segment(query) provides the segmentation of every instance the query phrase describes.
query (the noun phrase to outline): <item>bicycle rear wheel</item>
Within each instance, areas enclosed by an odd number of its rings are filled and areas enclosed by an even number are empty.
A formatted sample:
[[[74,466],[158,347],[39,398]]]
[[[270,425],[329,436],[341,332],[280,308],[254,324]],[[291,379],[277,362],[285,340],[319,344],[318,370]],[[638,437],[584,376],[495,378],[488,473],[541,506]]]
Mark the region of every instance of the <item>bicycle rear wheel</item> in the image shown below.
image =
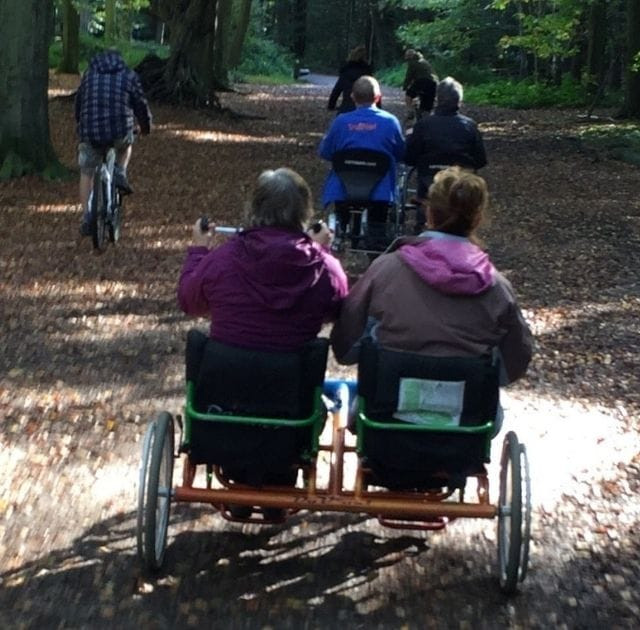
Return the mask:
[[[96,173],[94,175],[93,186],[89,201],[90,215],[90,229],[94,248],[100,252],[105,250],[106,242],[107,197],[105,185],[102,179],[100,169],[96,169]]]
[[[114,184],[112,191],[112,197],[113,201],[110,218],[108,226],[109,238],[110,242],[117,243],[119,240],[121,232],[121,227],[123,208],[123,198],[120,192]]]

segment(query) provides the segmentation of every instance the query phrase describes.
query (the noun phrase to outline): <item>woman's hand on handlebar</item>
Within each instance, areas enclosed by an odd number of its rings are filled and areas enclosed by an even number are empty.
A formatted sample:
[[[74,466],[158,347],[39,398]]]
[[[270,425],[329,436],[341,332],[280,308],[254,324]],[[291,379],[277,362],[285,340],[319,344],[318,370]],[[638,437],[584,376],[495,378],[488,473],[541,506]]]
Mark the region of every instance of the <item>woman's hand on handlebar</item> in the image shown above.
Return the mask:
[[[333,237],[333,232],[330,230],[325,222],[321,221],[322,222],[315,223],[307,230],[307,234],[315,241],[319,244],[325,247],[330,247]]]
[[[211,248],[212,246],[213,235],[215,234],[215,224],[207,221],[207,228],[203,230],[203,218],[199,218],[193,226],[192,238],[193,246],[201,246]]]

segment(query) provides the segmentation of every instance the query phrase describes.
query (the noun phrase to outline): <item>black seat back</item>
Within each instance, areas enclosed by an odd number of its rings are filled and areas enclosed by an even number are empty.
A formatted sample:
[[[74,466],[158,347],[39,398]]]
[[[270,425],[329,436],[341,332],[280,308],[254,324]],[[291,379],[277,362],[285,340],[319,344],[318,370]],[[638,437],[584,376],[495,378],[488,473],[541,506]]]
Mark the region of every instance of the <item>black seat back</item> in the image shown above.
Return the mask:
[[[358,393],[364,400],[365,415],[372,420],[396,425],[392,428],[377,428],[368,426],[359,419],[359,449],[373,475],[375,484],[395,488],[426,488],[439,486],[442,475],[449,479],[449,484],[461,484],[466,476],[482,472],[484,464],[488,459],[488,437],[486,433],[472,434],[450,431],[402,430],[408,424],[392,417],[398,407],[400,378],[414,378],[444,381],[465,381],[465,387],[460,426],[482,425],[495,420],[499,402],[499,364],[490,357],[434,357],[383,349],[372,343],[364,343],[361,349],[358,370]]]
[[[372,192],[389,170],[391,166],[391,159],[387,153],[364,149],[349,149],[336,152],[332,158],[332,168],[344,186],[347,200],[358,202],[365,202],[371,199]]]
[[[390,350],[378,347],[375,343],[364,343],[361,349],[358,370],[358,394],[364,397],[366,404],[366,413],[372,420],[389,421],[398,408],[398,398],[400,378],[430,379],[444,381],[465,381],[463,405],[460,424],[464,426],[480,425],[495,419],[499,396],[499,364],[490,357],[437,357]]]
[[[276,352],[252,350],[231,346],[212,340],[199,331],[191,330],[187,335],[186,370],[187,380],[195,385],[194,408],[201,413],[228,415],[231,422],[196,420],[191,421],[191,441],[189,449],[193,463],[207,462],[224,465],[253,465],[257,462],[266,470],[285,467],[298,458],[303,450],[310,450],[312,427],[308,425],[299,428],[287,426],[266,427],[233,423],[233,415],[278,419],[307,419],[314,411],[315,389],[323,385],[328,351],[328,340],[321,338],[313,340],[296,352]]]

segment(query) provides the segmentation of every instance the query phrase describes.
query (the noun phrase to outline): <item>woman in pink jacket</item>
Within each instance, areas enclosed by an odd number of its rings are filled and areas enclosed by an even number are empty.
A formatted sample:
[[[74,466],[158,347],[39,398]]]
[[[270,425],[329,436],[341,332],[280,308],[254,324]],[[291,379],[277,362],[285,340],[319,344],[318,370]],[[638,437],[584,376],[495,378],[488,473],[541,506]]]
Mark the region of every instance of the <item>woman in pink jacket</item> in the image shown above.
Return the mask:
[[[430,188],[426,210],[428,230],[418,236],[399,239],[391,252],[377,258],[353,287],[343,305],[339,319],[331,334],[332,347],[339,363],[357,363],[360,341],[370,338],[385,348],[434,356],[480,357],[499,352],[503,369],[502,384],[509,384],[524,375],[532,355],[532,335],[520,311],[511,283],[493,266],[488,255],[478,246],[475,233],[482,220],[488,197],[486,182],[480,177],[457,166],[438,172]]]

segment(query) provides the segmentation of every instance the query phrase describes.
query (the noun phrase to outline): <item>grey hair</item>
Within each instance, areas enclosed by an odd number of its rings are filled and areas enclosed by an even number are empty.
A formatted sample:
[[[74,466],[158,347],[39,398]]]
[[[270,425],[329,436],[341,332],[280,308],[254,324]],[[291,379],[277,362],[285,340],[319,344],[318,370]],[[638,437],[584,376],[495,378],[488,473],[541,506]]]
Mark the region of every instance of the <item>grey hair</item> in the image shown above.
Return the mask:
[[[463,99],[463,88],[461,84],[452,77],[448,76],[443,79],[438,83],[436,93],[437,105],[441,107],[454,106],[458,106]]]
[[[380,87],[378,82],[374,77],[367,75],[363,75],[354,82],[352,90],[352,97],[355,102],[360,105],[373,103],[381,93]]]
[[[304,179],[297,173],[289,168],[282,167],[275,170],[265,170],[258,177],[254,190],[251,202],[249,222],[251,226],[270,226],[301,230],[308,222],[313,215],[312,198],[310,188]]]

